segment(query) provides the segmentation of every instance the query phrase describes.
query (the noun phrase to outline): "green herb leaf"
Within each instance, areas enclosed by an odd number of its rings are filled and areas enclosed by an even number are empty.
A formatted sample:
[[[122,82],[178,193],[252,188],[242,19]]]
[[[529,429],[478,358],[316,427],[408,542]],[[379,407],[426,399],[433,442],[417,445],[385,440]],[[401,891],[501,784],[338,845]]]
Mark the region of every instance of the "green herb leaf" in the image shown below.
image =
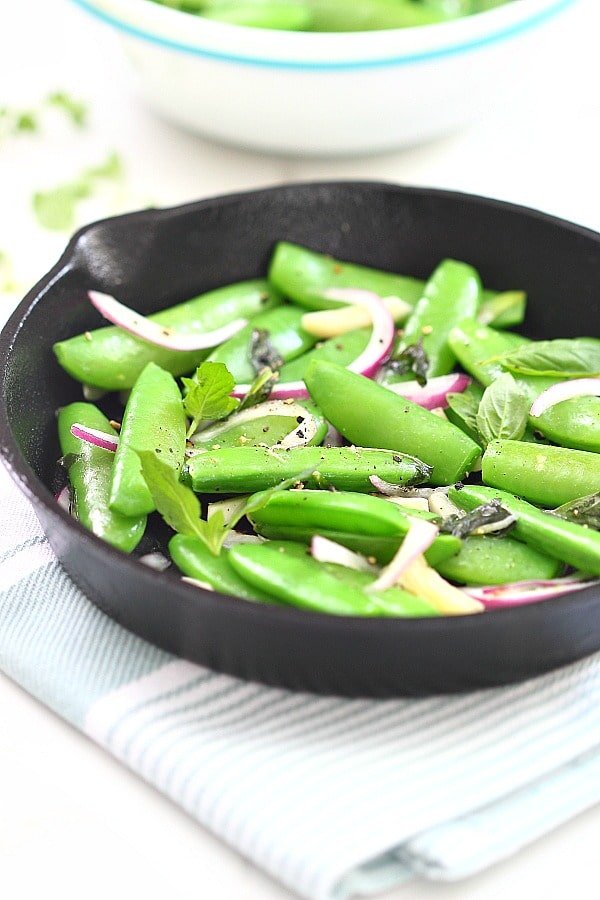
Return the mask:
[[[525,345],[499,358],[501,365],[506,369],[516,374],[522,375],[543,376],[568,379],[585,376],[600,377],[600,340],[591,338],[579,338],[577,339],[560,339],[534,342]]]
[[[188,432],[188,439],[196,431],[199,424],[203,419],[218,420],[224,418],[233,412],[239,405],[239,400],[230,396],[235,384],[235,380],[224,363],[206,361],[198,367],[193,378],[182,378],[182,382],[187,390],[183,403],[187,415],[192,420]]]
[[[254,328],[251,333],[249,348],[249,354],[252,365],[257,375],[260,375],[264,369],[268,368],[273,371],[277,371],[283,365],[284,361],[280,354],[271,342],[269,330],[264,329]]]
[[[266,367],[257,375],[248,392],[241,402],[238,408],[238,412],[256,405],[268,399],[279,377],[277,372],[273,372],[270,367]]]
[[[485,444],[497,439],[518,440],[522,438],[526,428],[530,403],[527,393],[523,387],[518,385],[515,380],[510,374],[506,373],[501,376],[487,388],[480,403],[476,418],[477,429]]]
[[[96,181],[102,179],[118,179],[122,174],[122,166],[119,156],[113,151],[101,165],[87,169],[75,179],[46,191],[36,192],[32,198],[33,210],[39,224],[48,230],[59,231],[65,231],[72,230],[76,223],[77,206],[80,201],[89,197],[93,194]]]
[[[92,180],[101,179],[117,180],[123,176],[123,163],[118,153],[112,151],[107,157],[105,161],[96,166],[90,168],[86,170],[85,177]]]
[[[600,530],[600,492],[564,504],[551,512],[561,518],[569,520],[596,530]]]
[[[451,393],[447,395],[448,406],[453,411],[464,426],[468,433],[472,436],[479,442],[481,442],[477,421],[477,414],[484,391],[476,382],[472,382],[464,392],[460,393]]]
[[[50,94],[47,98],[46,103],[50,106],[60,109],[69,117],[73,124],[80,128],[84,127],[87,121],[88,111],[87,105],[81,101],[74,98],[64,91],[57,91]]]
[[[172,468],[163,462],[151,451],[143,451],[138,454],[141,463],[142,473],[157,509],[169,526],[179,533],[199,538],[215,556],[219,554],[226,536],[245,515],[262,508],[275,493],[289,488],[311,475],[314,469],[302,471],[294,478],[287,479],[272,489],[259,492],[249,497],[226,525],[222,510],[218,510],[206,521],[202,519],[200,503],[194,492],[180,481]]]
[[[419,385],[425,386],[427,382],[427,377],[430,365],[429,359],[424,347],[422,338],[417,341],[416,343],[410,344],[399,352],[397,356],[387,364],[386,371],[392,374],[396,374],[400,375],[412,373],[415,379]]]
[[[524,320],[527,298],[527,294],[518,290],[500,293],[486,301],[481,306],[477,318],[478,323],[488,326],[493,326],[499,328],[507,328],[520,324]]]

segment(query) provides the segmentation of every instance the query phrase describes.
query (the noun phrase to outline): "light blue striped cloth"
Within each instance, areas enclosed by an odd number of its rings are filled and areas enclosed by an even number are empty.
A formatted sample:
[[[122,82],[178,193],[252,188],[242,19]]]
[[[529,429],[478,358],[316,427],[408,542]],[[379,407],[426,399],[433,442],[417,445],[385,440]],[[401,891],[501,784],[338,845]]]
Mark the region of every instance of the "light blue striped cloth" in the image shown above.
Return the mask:
[[[382,890],[414,874],[439,881],[463,878],[505,857],[600,800],[600,655],[525,684],[463,696],[417,700],[348,700],[297,694],[236,680],[173,658],[127,632],[95,608],[60,569],[29,507],[0,468],[0,508],[4,511],[0,539],[0,668],[109,751],[250,860],[302,896],[316,900],[337,900]]]

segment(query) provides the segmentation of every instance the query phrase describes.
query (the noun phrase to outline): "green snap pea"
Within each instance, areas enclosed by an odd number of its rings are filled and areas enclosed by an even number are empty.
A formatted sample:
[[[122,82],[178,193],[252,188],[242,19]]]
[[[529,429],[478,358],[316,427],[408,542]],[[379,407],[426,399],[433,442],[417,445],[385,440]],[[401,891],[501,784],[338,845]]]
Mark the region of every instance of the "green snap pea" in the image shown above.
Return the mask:
[[[456,13],[451,14],[441,6],[434,7],[429,5],[416,3],[411,0],[361,0],[352,4],[345,0],[308,0],[312,13],[311,30],[323,32],[353,32],[422,26],[443,22],[456,17]]]
[[[235,416],[206,430],[205,434],[202,430],[194,436],[194,444],[201,449],[203,445],[213,449],[266,446],[273,447],[294,431],[302,430],[307,425],[297,416],[265,415],[239,425]],[[299,400],[296,404],[308,412],[317,421],[317,429],[313,437],[307,442],[307,446],[319,446],[324,440],[328,430],[328,424],[316,406],[309,401]]]
[[[529,342],[522,336],[506,332],[501,332],[479,324],[465,321],[451,331],[449,341],[452,348],[463,367],[486,387],[505,372],[497,358]],[[540,432],[549,440],[562,446],[585,451],[600,452],[600,397],[581,397],[562,402],[549,409],[540,417],[528,419],[532,428]],[[543,391],[557,383],[560,379],[532,376],[515,376],[515,380],[527,390],[531,403]]]
[[[482,504],[487,503],[494,499],[499,499],[503,507],[518,518],[511,534],[515,537],[541,552],[552,556],[584,572],[600,577],[600,533],[540,510],[527,502],[516,498],[508,492],[492,488],[473,485],[466,485],[459,490],[453,486],[449,492],[450,499],[462,508],[469,511]]]
[[[484,585],[501,584],[519,581],[555,578],[563,568],[561,562],[509,537],[470,536],[463,540],[461,548],[457,554],[439,563],[437,569],[443,577],[460,584],[469,585]]]
[[[58,416],[58,430],[61,449],[64,456],[74,455],[75,459],[69,466],[68,474],[72,490],[75,512],[82,525],[113,546],[127,553],[135,548],[143,536],[146,524],[145,516],[127,517],[111,510],[108,505],[113,473],[114,453],[92,445],[73,436],[69,430],[75,423],[117,436],[107,418],[92,404],[77,402],[60,409]]]
[[[368,492],[374,490],[368,476],[377,475],[387,481],[401,485],[420,483],[428,480],[429,469],[416,459],[390,451],[343,447],[301,447],[288,450],[257,447],[243,447],[214,450],[192,457],[188,464],[188,474],[194,490],[200,493],[244,493],[262,490],[278,485],[282,480],[294,477],[297,473],[313,469],[313,474],[304,480],[308,486],[323,487],[331,486],[342,489]]]
[[[225,2],[211,3],[201,12],[205,18],[240,26],[277,30],[297,31],[309,28],[311,21],[311,12],[309,7],[305,4],[266,0],[266,2],[251,2],[240,0],[240,2]]]
[[[534,444],[500,439],[489,444],[483,457],[482,468],[482,478],[487,485],[508,491],[542,506],[555,507],[587,495],[600,491],[600,454],[549,445],[538,446]]]
[[[304,376],[312,360],[332,362],[345,367],[358,357],[368,345],[371,333],[370,329],[364,328],[352,331],[340,336],[329,339],[320,343],[306,353],[283,366],[280,371],[280,382],[285,383],[295,381],[304,380]]]
[[[93,331],[55,343],[53,350],[59,363],[73,378],[84,384],[110,391],[118,391],[131,388],[147,364],[152,362],[175,375],[182,375],[195,369],[208,355],[209,351],[179,352],[156,346],[127,333],[123,329],[111,326]],[[153,321],[183,334],[199,334],[216,329],[238,318],[250,318],[281,303],[281,296],[263,280],[258,279],[222,287],[149,316]]]
[[[326,297],[327,291],[333,288],[355,288],[369,290],[383,297],[396,296],[414,306],[422,294],[423,282],[417,279],[334,259],[328,256],[288,242],[279,242],[276,247],[270,265],[268,277],[270,282],[286,296],[308,309],[333,308],[341,304]]]
[[[375,576],[333,564],[321,564],[306,554],[300,554],[287,546],[268,543],[262,545],[250,544],[234,546],[228,554],[231,564],[241,577],[258,589],[268,590],[282,602],[305,610],[335,615],[374,617],[417,617],[438,615],[432,606],[424,600],[398,588],[394,588],[381,592],[367,593],[365,589],[373,581]]]
[[[207,583],[220,593],[233,595],[244,599],[270,603],[274,602],[273,597],[267,592],[253,587],[240,577],[229,561],[229,551],[223,549],[218,556],[214,555],[202,541],[194,537],[178,534],[169,541],[169,551],[174,563],[183,574]]]
[[[430,482],[435,485],[446,485],[464,478],[480,455],[481,449],[471,438],[450,422],[395,394],[384,387],[362,376],[330,363],[313,362],[306,373],[305,381],[312,397],[330,423],[350,441],[363,447],[376,447],[399,451],[416,457],[432,467]]]
[[[281,492],[271,497],[265,505],[251,514],[250,519],[253,526],[258,533],[271,539],[293,540],[308,543],[317,534],[327,537],[353,550],[375,558],[384,563],[392,558],[410,527],[410,519],[399,507],[380,498],[343,491],[306,490]],[[458,538],[445,534],[438,536],[426,554],[427,561],[433,566],[459,551],[461,543]],[[435,518],[428,514],[425,518]]]
[[[250,344],[253,331],[257,329],[266,331],[270,342],[284,361],[292,360],[310,350],[316,342],[316,338],[301,327],[303,311],[294,306],[287,305],[277,307],[254,317],[249,324],[230,339],[211,352],[208,360],[225,364],[237,383],[251,383],[257,375],[250,356]]]
[[[456,357],[448,342],[449,333],[454,326],[463,320],[475,317],[481,296],[481,282],[478,274],[471,266],[448,258],[439,265],[425,286],[423,294],[406,323],[396,355],[411,345],[421,341],[429,362],[428,378],[449,374],[454,368]],[[414,379],[413,374],[387,375],[387,381],[394,382]]]
[[[172,375],[150,362],[134,384],[125,410],[118,446],[115,456],[113,479],[109,502],[111,509],[126,515],[142,515],[152,512],[155,508],[152,497],[141,472],[141,464],[137,454],[142,451],[150,451],[156,453],[162,461],[178,473],[181,469],[184,459],[186,435],[186,421],[179,389]]]

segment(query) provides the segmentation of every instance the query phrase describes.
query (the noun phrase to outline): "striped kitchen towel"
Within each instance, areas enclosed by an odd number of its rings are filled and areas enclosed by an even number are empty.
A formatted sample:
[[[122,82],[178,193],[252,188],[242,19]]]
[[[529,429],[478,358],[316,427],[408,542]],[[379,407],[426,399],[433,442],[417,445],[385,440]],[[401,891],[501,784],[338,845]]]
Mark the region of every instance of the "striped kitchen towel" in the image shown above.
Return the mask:
[[[413,875],[446,881],[467,876],[510,854],[600,799],[600,654],[529,683],[467,695],[416,700],[351,700],[310,696],[239,681],[174,658],[127,632],[92,605],[67,577],[53,555],[30,508],[0,467],[0,507],[4,513],[0,537],[0,668],[108,750],[246,857],[303,897],[335,900],[377,892]]]

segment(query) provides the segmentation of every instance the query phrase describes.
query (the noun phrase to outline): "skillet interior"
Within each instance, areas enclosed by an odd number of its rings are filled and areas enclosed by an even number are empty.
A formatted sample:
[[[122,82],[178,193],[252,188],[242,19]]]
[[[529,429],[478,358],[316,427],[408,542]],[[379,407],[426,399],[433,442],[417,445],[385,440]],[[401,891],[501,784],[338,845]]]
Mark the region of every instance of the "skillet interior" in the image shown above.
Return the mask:
[[[389,696],[450,692],[517,681],[569,662],[600,648],[600,591],[592,589],[546,603],[479,616],[417,621],[343,619],[256,605],[190,588],[170,574],[158,575],[102,543],[57,508],[52,497],[58,452],[54,413],[57,408],[81,396],[79,387],[56,364],[51,349],[53,342],[103,323],[84,296],[89,287],[103,290],[147,313],[222,284],[263,274],[274,242],[283,238],[354,261],[426,277],[443,257],[452,256],[476,265],[488,287],[527,289],[530,299],[525,333],[537,338],[600,333],[597,287],[600,281],[600,235],[518,207],[460,194],[369,183],[350,182],[288,186],[211,200],[175,209],[137,213],[89,225],[75,236],[58,265],[26,297],[2,333],[0,344],[1,377],[0,428],[1,450],[13,474],[32,501],[54,549],[71,576],[102,609],[135,632],[170,651],[231,674],[292,688],[351,695]],[[155,523],[150,540],[163,542],[166,530]]]

